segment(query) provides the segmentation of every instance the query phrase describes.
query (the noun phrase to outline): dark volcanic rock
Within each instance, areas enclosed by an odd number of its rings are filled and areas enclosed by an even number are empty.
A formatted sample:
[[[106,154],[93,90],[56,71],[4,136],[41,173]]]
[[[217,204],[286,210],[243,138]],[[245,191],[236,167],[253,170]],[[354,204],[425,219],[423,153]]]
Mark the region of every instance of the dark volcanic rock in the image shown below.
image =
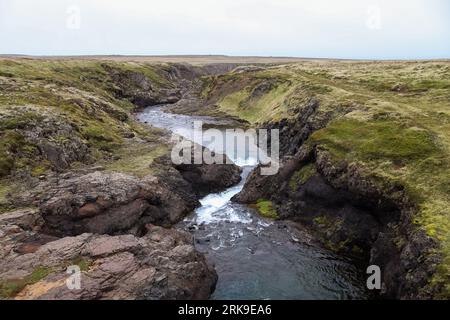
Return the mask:
[[[279,172],[272,176],[261,176],[258,167],[250,174],[241,192],[231,200],[243,203],[253,203],[262,198],[271,200],[276,208],[280,218],[298,221],[316,231],[319,239],[330,249],[361,259],[368,264],[375,264],[381,267],[383,286],[381,292],[381,297],[406,299],[431,298],[441,289],[430,285],[430,279],[435,272],[440,259],[435,253],[437,242],[416,228],[412,218],[416,210],[409,200],[401,186],[388,183],[381,185],[377,182],[355,163],[336,163],[327,151],[315,146],[303,145],[311,133],[325,126],[335,115],[319,112],[317,100],[312,99],[300,107],[296,121],[285,120],[265,126],[280,129],[280,151],[283,156]],[[300,179],[296,174],[307,165],[313,168],[310,175]],[[337,113],[346,113],[350,108],[336,109]]]
[[[403,192],[396,186],[386,186],[382,190],[367,177],[359,173],[359,169],[354,165],[334,165],[324,150],[311,150],[303,146],[295,156],[287,157],[281,166],[278,174],[273,176],[261,176],[257,168],[250,176],[243,189],[233,200],[244,203],[252,203],[261,198],[269,199],[274,203],[281,218],[294,220],[312,228],[325,245],[333,250],[377,265],[381,267],[383,286],[381,292],[382,297],[408,299],[433,297],[433,292],[439,289],[429,287],[429,281],[439,260],[433,253],[436,246],[436,242],[419,230],[415,229],[411,219],[415,208],[408,205],[408,201]],[[316,173],[302,181],[295,188],[289,183],[296,172],[307,164],[315,167]]]
[[[192,185],[195,193],[200,197],[209,193],[218,192],[236,184],[241,180],[241,169],[237,166],[233,164],[227,164],[222,164],[203,165],[189,164],[175,165],[175,168],[180,172],[184,179]]]

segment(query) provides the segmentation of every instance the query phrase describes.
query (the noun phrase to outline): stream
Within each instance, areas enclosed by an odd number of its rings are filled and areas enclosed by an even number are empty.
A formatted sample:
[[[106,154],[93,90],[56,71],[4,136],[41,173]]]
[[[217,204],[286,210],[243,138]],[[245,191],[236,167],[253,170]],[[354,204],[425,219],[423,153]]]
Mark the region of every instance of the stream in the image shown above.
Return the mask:
[[[238,165],[242,168],[242,179],[240,183],[221,192],[209,194],[200,200],[201,206],[176,226],[193,234],[197,250],[203,252],[214,265],[219,277],[216,288],[210,299],[367,299],[368,295],[365,286],[364,274],[349,261],[326,250],[313,243],[307,233],[288,221],[278,221],[262,218],[253,209],[241,204],[233,203],[230,199],[242,189],[248,175],[257,163],[257,159],[247,156],[242,149],[236,153],[210,143],[208,138],[201,144],[215,151],[225,153]],[[227,125],[223,121],[207,117],[172,114],[164,111],[164,105],[147,108],[137,115],[138,120],[158,128],[162,128],[188,139],[192,139],[193,121],[202,121],[210,127]]]

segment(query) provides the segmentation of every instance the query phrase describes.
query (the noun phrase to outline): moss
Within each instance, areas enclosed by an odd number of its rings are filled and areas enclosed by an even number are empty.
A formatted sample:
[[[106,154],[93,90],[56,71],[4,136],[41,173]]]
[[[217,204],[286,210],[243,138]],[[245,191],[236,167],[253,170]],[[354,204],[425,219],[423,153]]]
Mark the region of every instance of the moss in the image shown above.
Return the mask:
[[[12,298],[22,291],[26,286],[36,283],[48,276],[52,271],[52,269],[47,267],[37,267],[33,272],[24,278],[20,279],[4,280],[0,280],[0,298]]]
[[[333,225],[333,220],[328,216],[322,215],[324,216],[318,216],[313,219],[313,223],[317,224],[317,225],[326,227],[327,228]]]
[[[154,174],[157,166],[152,166],[154,160],[159,157],[165,154],[169,151],[167,146],[159,144],[157,145],[148,145],[146,146],[130,144],[119,149],[116,154],[120,159],[106,163],[105,166],[106,170],[121,172],[133,175],[139,177],[143,177],[147,175]]]
[[[33,167],[31,171],[31,175],[34,177],[38,177],[42,175],[51,169],[51,164],[49,161],[45,160]]]
[[[15,131],[11,130],[6,130],[1,134],[0,147],[0,178],[9,175],[14,167],[15,159],[14,154],[18,152],[18,150],[25,145],[23,136],[19,133]]]
[[[34,112],[23,112],[7,118],[0,121],[0,130],[9,130],[13,129],[22,128],[26,126],[29,126],[38,121],[42,120],[42,117]]]
[[[0,180],[0,214],[8,211],[12,208],[7,198],[9,193],[13,190],[13,186],[12,182],[5,180]]]
[[[80,269],[80,271],[85,272],[89,271],[90,268],[92,264],[92,261],[89,260],[84,257],[79,257],[72,261],[71,265],[77,265]]]
[[[348,158],[352,157],[360,159],[375,160],[391,160],[396,163],[412,161],[425,158],[436,154],[439,150],[434,141],[434,137],[428,131],[413,127],[404,127],[392,121],[386,121],[362,122],[350,119],[336,121],[327,127],[314,133],[311,137],[311,142],[329,147],[333,151]]]
[[[9,175],[14,166],[14,159],[9,155],[4,153],[0,153],[0,177],[3,177]]]
[[[258,199],[256,203],[251,206],[256,209],[257,209],[260,215],[266,218],[275,219],[277,219],[279,216],[272,202],[268,200],[262,199]]]
[[[289,187],[290,187],[292,191],[296,191],[300,185],[303,185],[310,178],[315,175],[317,171],[316,170],[315,166],[313,163],[309,163],[298,170],[293,174],[289,182]]]

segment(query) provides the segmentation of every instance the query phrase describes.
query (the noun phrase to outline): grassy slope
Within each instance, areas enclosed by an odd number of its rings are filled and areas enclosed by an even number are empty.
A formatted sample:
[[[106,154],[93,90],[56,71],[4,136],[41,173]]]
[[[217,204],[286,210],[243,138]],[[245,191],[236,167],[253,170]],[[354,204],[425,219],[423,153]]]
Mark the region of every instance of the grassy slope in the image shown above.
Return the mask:
[[[255,124],[292,117],[296,113],[296,108],[313,96],[320,100],[319,112],[335,111],[336,117],[327,127],[314,133],[307,142],[327,149],[337,161],[356,162],[372,176],[386,183],[395,183],[404,186],[409,196],[417,205],[419,210],[415,219],[417,225],[442,243],[444,262],[434,280],[446,283],[450,294],[448,281],[450,274],[450,62],[348,62],[312,61],[268,68],[264,70],[230,74],[205,81],[204,96],[220,110]],[[261,83],[271,83],[274,78],[276,83],[262,94],[255,94],[255,88],[261,87]],[[352,111],[345,114],[342,110]]]
[[[158,140],[160,136],[159,130],[150,130],[133,121],[131,114],[135,106],[127,100],[118,98],[114,93],[118,90],[111,78],[110,70],[121,73],[136,72],[144,74],[151,82],[153,87],[167,87],[171,85],[161,76],[162,65],[157,66],[145,63],[131,62],[113,62],[78,60],[55,60],[1,59],[0,65],[0,212],[10,209],[6,203],[6,195],[14,189],[15,179],[11,179],[11,174],[22,172],[36,177],[51,169],[49,162],[41,156],[37,146],[27,140],[23,134],[26,126],[32,126],[50,117],[55,118],[57,122],[70,124],[75,130],[75,134],[89,147],[90,163],[100,163],[108,169],[125,172],[141,176],[153,172],[149,165],[153,159],[166,151],[165,145]],[[69,137],[60,136],[52,137],[53,142],[62,146]],[[83,166],[87,163],[73,163],[72,167]]]

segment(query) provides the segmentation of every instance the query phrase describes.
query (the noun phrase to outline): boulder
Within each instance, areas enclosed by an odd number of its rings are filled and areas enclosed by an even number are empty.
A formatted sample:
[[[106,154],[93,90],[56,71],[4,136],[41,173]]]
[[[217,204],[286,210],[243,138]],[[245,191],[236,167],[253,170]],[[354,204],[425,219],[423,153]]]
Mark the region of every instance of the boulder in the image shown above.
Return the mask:
[[[141,179],[121,173],[95,171],[96,172],[61,180],[59,184],[53,185],[51,190],[45,193],[51,197],[44,197],[39,205],[44,221],[44,228],[47,233],[59,236],[76,235],[84,233],[115,234],[131,232],[136,233],[148,222],[168,225],[176,223],[197,206],[198,202],[193,194],[179,192],[156,177],[151,176]]]
[[[207,299],[214,288],[217,278],[215,271],[206,261],[203,255],[195,251],[192,238],[188,233],[147,224],[147,234],[141,238],[131,235],[97,235],[86,233],[73,237],[67,237],[55,240],[42,245],[32,253],[22,254],[12,250],[2,255],[2,263],[0,267],[0,287],[3,298],[30,299]],[[78,269],[80,284],[79,288],[66,285],[73,275],[68,272],[68,267]],[[4,244],[8,242],[14,244],[14,240],[4,235],[0,240]],[[4,288],[15,288],[11,292]]]

